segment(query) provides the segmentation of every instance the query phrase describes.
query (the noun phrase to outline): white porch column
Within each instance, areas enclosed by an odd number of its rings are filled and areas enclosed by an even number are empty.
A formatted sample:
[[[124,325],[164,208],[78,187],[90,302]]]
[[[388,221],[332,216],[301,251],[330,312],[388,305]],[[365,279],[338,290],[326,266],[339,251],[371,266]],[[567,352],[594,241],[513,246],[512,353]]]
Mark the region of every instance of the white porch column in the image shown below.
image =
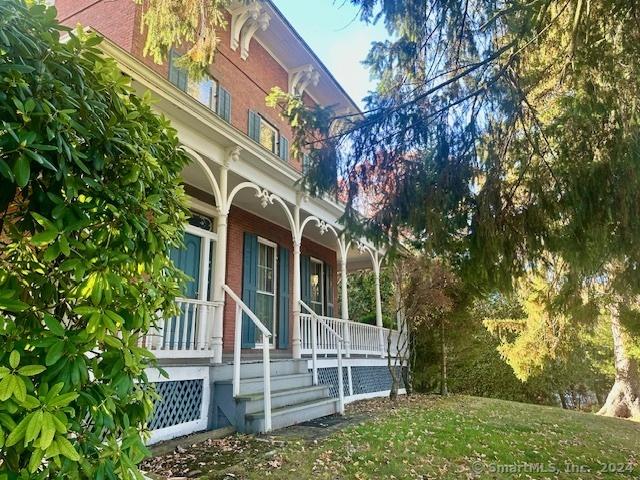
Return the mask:
[[[295,360],[301,358],[301,345],[300,314],[301,278],[300,266],[301,244],[301,236],[299,232],[300,228],[300,205],[302,200],[302,196],[299,192],[296,197],[296,204],[294,210],[294,232],[292,232],[293,240],[293,321],[292,346],[292,355]]]
[[[230,161],[237,158],[241,150],[237,146],[229,151],[220,168],[220,182],[219,182],[221,201],[222,204],[218,206],[218,215],[216,221],[216,227],[217,239],[215,252],[214,277],[214,298],[215,310],[211,341],[213,353],[213,363],[222,363],[223,341],[223,323],[224,317],[225,295],[224,286],[226,282],[227,231],[229,210],[228,199],[228,172]]]
[[[385,357],[386,351],[386,346],[384,340],[382,308],[380,284],[380,270],[381,264],[378,251],[375,249],[373,256],[373,264],[375,279],[375,289],[376,311],[376,325],[379,330],[379,341],[381,357]]]
[[[347,253],[349,249],[350,242],[346,244],[338,238],[339,245],[341,252],[341,316],[342,320],[349,321],[348,292],[347,261]],[[351,343],[350,334],[350,328],[348,324],[345,324],[343,335],[345,347],[345,355],[348,359],[350,356]]]
[[[215,252],[214,291],[214,300],[215,308],[212,337],[213,363],[222,363],[223,337],[223,325],[225,298],[225,293],[223,287],[225,283],[226,273],[227,228],[228,213],[220,213],[217,218],[216,222],[217,228],[217,239]]]

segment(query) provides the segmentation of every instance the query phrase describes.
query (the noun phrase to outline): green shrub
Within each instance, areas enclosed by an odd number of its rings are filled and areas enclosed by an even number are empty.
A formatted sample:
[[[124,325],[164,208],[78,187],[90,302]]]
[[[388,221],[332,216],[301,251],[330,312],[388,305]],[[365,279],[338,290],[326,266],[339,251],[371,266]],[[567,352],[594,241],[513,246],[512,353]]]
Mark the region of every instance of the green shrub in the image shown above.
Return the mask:
[[[141,478],[135,465],[145,456],[144,433],[155,397],[144,370],[156,364],[151,353],[137,345],[160,311],[171,311],[182,277],[167,257],[170,247],[179,243],[186,214],[179,175],[187,160],[168,121],[153,113],[148,101],[134,95],[129,79],[121,73],[114,61],[101,56],[96,35],[69,32],[57,24],[54,9],[18,0],[0,0],[0,479],[89,478]],[[61,44],[61,35],[69,35]]]

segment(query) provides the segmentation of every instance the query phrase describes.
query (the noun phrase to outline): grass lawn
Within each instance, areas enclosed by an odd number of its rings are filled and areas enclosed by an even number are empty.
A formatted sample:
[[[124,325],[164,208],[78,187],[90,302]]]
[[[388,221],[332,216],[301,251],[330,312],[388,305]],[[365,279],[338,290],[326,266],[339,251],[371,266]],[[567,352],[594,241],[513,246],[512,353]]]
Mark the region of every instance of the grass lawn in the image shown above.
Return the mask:
[[[235,462],[228,458],[194,454],[192,459],[199,468],[199,478],[236,478],[261,479],[265,477],[301,480],[309,478],[332,479],[366,479],[370,478],[399,479],[533,478],[546,479],[640,479],[640,423],[551,408],[483,398],[455,396],[443,399],[430,396],[416,396],[409,400],[403,398],[395,408],[386,400],[362,402],[351,407],[347,414],[357,418],[366,413],[370,418],[315,440],[297,437],[295,431],[274,436],[268,441],[245,437],[233,437],[222,442],[241,442],[241,446],[234,454]],[[214,442],[204,452],[213,452],[217,448]]]

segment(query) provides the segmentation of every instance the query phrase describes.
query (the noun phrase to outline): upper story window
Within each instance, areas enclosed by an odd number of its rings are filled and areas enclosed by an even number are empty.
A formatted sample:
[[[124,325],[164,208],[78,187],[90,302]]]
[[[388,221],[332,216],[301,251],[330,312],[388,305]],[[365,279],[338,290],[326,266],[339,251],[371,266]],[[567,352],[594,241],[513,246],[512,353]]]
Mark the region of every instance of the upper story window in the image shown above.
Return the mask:
[[[309,173],[311,166],[311,159],[309,155],[309,153],[303,153],[302,156],[302,172],[305,174]]]
[[[188,77],[186,70],[179,68],[175,63],[180,54],[171,49],[169,56],[169,81],[215,112],[226,121],[230,122],[231,114],[231,97],[228,91],[219,85],[217,81],[209,75],[205,75],[202,79],[196,81]]]
[[[187,93],[199,101],[204,105],[215,111],[217,107],[217,94],[218,86],[217,82],[211,76],[207,75],[199,81],[188,80],[187,85]]]
[[[249,111],[248,126],[248,135],[254,140],[273,153],[279,156],[283,161],[289,161],[289,142],[276,128],[256,112]]]
[[[276,128],[263,119],[260,123],[260,130],[259,132],[260,144],[275,154],[279,153],[278,152],[278,141],[279,133]]]

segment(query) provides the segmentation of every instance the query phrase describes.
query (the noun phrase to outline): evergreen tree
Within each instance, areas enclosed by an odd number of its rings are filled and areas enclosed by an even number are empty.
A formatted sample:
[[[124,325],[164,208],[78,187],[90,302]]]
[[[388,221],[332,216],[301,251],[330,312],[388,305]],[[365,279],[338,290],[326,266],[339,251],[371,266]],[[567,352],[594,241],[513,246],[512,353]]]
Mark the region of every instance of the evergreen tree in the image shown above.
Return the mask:
[[[282,103],[292,123],[299,125],[295,148],[309,150],[313,173],[306,180],[312,190],[337,189],[336,176],[328,173],[337,165],[339,177],[345,182],[348,209],[344,219],[353,231],[387,239],[409,232],[428,251],[444,256],[477,290],[508,289],[533,270],[554,269],[549,257],[563,261],[557,294],[551,305],[573,322],[587,311],[609,309],[615,346],[616,382],[603,413],[625,416],[640,415],[640,375],[629,330],[620,320],[620,312],[640,294],[640,200],[638,104],[640,53],[639,5],[623,0],[593,0],[487,1],[353,0],[365,21],[384,21],[392,39],[373,44],[367,62],[378,83],[362,115],[333,116],[329,126],[322,124],[322,117],[275,90],[270,101]],[[381,199],[374,215],[361,227],[356,208],[364,191]],[[318,131],[330,132],[319,140]]]

